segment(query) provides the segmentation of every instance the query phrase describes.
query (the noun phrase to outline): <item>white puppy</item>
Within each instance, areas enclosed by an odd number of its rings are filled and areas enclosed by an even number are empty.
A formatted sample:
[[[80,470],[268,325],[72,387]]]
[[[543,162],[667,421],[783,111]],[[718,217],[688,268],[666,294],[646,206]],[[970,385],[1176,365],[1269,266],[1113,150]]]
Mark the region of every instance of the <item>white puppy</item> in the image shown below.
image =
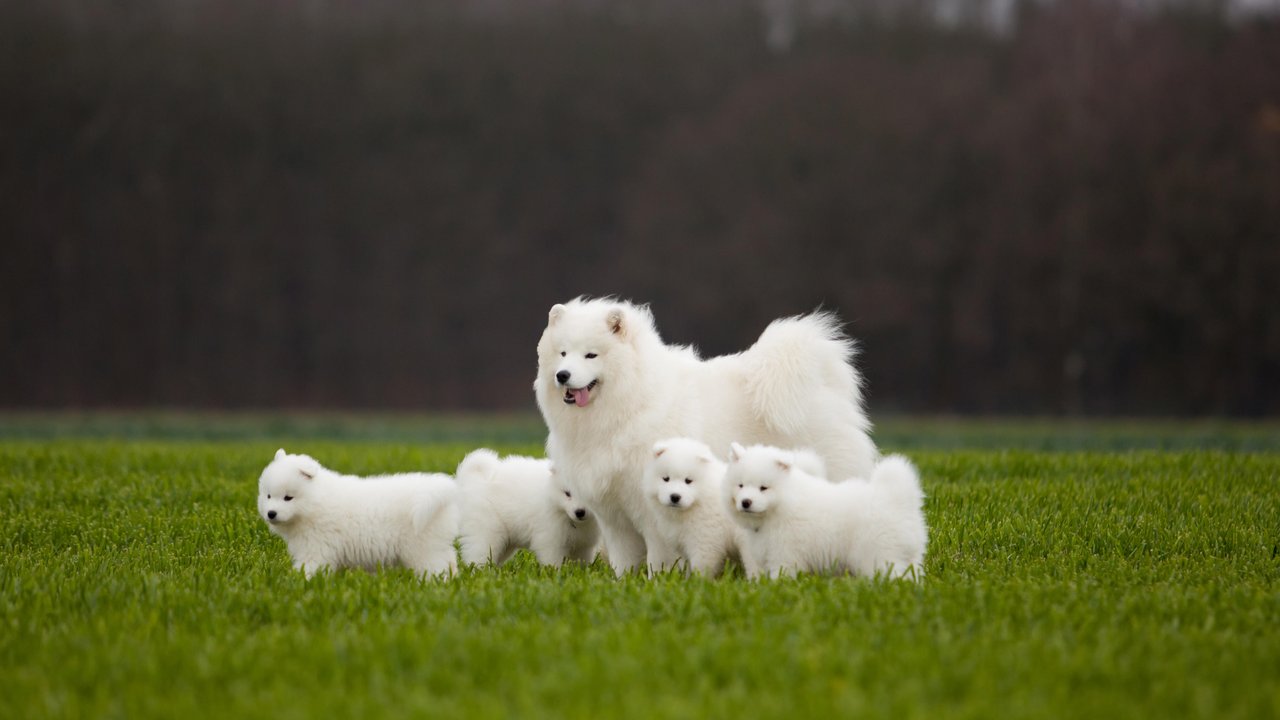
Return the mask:
[[[742,353],[702,360],[693,348],[665,345],[647,308],[620,301],[579,299],[553,307],[538,345],[539,369],[533,388],[549,431],[547,454],[570,488],[596,514],[611,563],[619,575],[648,561],[650,567],[670,566],[677,556],[656,530],[654,503],[647,501],[642,472],[656,442],[667,437],[687,437],[704,442],[723,459],[733,439],[787,446],[813,447],[838,476],[869,475],[877,456],[861,405],[860,377],[852,363],[853,342],[841,332],[835,315],[820,313],[774,321],[751,348]]]
[[[591,563],[599,535],[595,519],[556,478],[549,461],[511,455],[502,460],[492,450],[480,449],[467,455],[458,466],[456,476],[460,487],[461,521],[460,544],[463,563],[505,563],[518,548],[530,549],[542,564],[559,566],[565,559]]]
[[[738,561],[738,528],[731,516],[731,509],[724,503],[722,487],[726,466],[715,457],[704,443],[685,438],[673,438],[656,443],[653,448],[653,457],[645,468],[645,481],[658,511],[656,515],[657,532],[666,545],[673,548],[687,569],[713,577],[720,576],[727,558]]]
[[[915,468],[903,456],[891,455],[878,462],[868,480],[855,478],[834,484],[809,472],[813,465],[805,454],[759,445],[745,448],[735,443],[731,447],[729,467],[724,482],[726,505],[735,509],[735,518],[747,532],[742,556],[749,577],[801,572],[851,572],[862,576],[921,577],[928,531],[922,510],[923,494]]]
[[[258,511],[271,530],[285,540],[295,565],[309,577],[322,568],[354,567],[372,570],[379,566],[403,565],[422,575],[451,574],[456,568],[456,553],[453,543],[458,527],[458,510],[455,503],[456,484],[445,474],[409,473],[363,478],[335,473],[305,454],[287,454],[281,448],[259,479]]]

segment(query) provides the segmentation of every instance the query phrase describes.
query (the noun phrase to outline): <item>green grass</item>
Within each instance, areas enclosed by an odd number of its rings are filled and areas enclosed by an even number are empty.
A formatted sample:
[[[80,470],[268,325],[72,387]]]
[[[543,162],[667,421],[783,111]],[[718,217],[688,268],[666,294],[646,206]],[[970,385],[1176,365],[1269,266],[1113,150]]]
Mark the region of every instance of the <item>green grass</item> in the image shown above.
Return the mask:
[[[1117,717],[1276,718],[1280,710],[1280,452],[1240,452],[1263,435],[1249,428],[1221,430],[1222,450],[1112,450],[1108,427],[1077,429],[1097,451],[963,449],[961,427],[928,447],[935,421],[900,436],[924,474],[932,539],[922,585],[814,577],[754,583],[735,576],[716,582],[676,577],[614,579],[603,565],[550,572],[521,557],[505,568],[468,571],[450,583],[421,583],[406,571],[342,572],[306,581],[292,570],[284,547],[255,514],[256,476],[278,445],[312,453],[331,466],[358,473],[411,469],[450,470],[473,444],[463,434],[417,442],[265,431],[216,441],[136,439],[13,439],[0,442],[0,718],[89,717],[634,717],[659,716],[965,718]],[[1184,447],[1198,431],[1168,423],[1133,427],[1134,447]],[[1038,441],[1032,429],[1009,423],[1013,447],[1054,447],[1055,426],[1042,422]],[[1000,431],[974,432],[976,448],[1000,445]],[[523,441],[502,449],[536,452],[537,444]]]

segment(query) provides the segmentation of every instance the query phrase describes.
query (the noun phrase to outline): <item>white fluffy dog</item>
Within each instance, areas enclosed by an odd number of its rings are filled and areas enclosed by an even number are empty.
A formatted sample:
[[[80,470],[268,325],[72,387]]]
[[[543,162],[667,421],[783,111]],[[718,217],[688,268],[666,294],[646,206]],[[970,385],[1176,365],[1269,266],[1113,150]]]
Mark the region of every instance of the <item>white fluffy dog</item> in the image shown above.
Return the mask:
[[[655,441],[672,437],[689,437],[705,443],[722,458],[733,440],[814,448],[839,476],[869,475],[877,454],[861,404],[860,376],[852,364],[853,344],[840,330],[838,320],[832,314],[818,313],[774,321],[751,348],[742,353],[702,360],[693,348],[664,345],[648,309],[622,301],[581,298],[552,307],[538,346],[539,370],[533,387],[549,431],[547,454],[570,488],[596,514],[610,561],[619,575],[648,561],[651,567],[670,566],[676,558],[655,534],[653,504],[644,497],[643,469]]]
[[[749,577],[801,572],[849,572],[864,576],[921,577],[928,531],[922,510],[923,495],[916,470],[907,459],[894,454],[879,461],[868,479],[856,478],[834,484],[811,473],[812,461],[804,453],[763,446],[743,447],[735,443],[731,448],[729,466],[725,479],[725,503],[735,509],[735,518],[747,531],[742,558]]]
[[[656,443],[653,448],[653,457],[645,468],[645,481],[650,493],[650,500],[656,504],[656,534],[659,541],[671,548],[689,570],[713,577],[720,575],[728,558],[738,560],[738,527],[732,519],[730,508],[724,503],[722,487],[726,466],[714,456],[704,443],[686,438],[673,438]]]
[[[479,449],[468,454],[458,466],[456,476],[460,488],[461,522],[460,544],[463,562],[471,564],[504,563],[520,548],[530,549],[542,564],[560,566],[565,559],[587,563],[593,559],[599,535],[594,517],[555,476],[549,461],[520,456],[501,458],[491,450]]]
[[[456,553],[453,543],[458,531],[458,510],[455,502],[456,484],[445,474],[409,473],[363,478],[335,473],[305,454],[287,454],[281,448],[259,479],[258,511],[271,530],[285,540],[295,566],[310,577],[321,568],[359,567],[370,571],[379,566],[406,566],[421,575],[451,574],[456,568]]]

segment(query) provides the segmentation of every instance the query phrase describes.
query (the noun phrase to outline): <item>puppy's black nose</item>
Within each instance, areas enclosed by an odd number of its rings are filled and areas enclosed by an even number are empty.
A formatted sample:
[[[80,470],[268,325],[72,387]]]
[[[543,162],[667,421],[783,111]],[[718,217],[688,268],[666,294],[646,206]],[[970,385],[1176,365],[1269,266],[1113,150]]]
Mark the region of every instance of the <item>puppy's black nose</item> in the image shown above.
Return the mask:
[[[741,502],[741,507],[744,509],[749,509],[753,502],[749,499],[743,499]]]
[[[563,384],[567,383],[570,377],[570,372],[568,371],[562,370],[556,373],[556,379],[558,383]]]
[[[268,520],[269,519],[275,519],[277,516],[277,512],[273,510],[272,510],[267,513]]]
[[[680,500],[681,496],[678,494],[671,494],[670,497],[672,503],[674,503],[678,504]]]
[[[585,518],[586,514],[586,509],[576,509],[574,512],[575,517],[580,520]]]

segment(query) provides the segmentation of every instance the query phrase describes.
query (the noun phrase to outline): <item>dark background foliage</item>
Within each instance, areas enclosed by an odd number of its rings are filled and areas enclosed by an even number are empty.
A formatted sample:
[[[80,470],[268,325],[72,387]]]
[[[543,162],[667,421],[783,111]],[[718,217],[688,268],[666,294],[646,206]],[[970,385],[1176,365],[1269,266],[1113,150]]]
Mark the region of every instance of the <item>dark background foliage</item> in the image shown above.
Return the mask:
[[[938,20],[919,4],[826,3],[846,12],[800,12],[787,43],[766,43],[776,25],[755,2],[658,0],[489,2],[216,0],[0,2],[0,359],[0,406],[381,407],[419,409],[531,408],[535,344],[550,305],[582,293],[620,295],[652,304],[665,338],[718,353],[745,348],[772,318],[822,306],[839,311],[861,343],[872,411],[1272,415],[1280,404],[1280,20],[1231,17],[1217,4],[1133,12],[1103,1],[1019,5],[1001,26]]]

